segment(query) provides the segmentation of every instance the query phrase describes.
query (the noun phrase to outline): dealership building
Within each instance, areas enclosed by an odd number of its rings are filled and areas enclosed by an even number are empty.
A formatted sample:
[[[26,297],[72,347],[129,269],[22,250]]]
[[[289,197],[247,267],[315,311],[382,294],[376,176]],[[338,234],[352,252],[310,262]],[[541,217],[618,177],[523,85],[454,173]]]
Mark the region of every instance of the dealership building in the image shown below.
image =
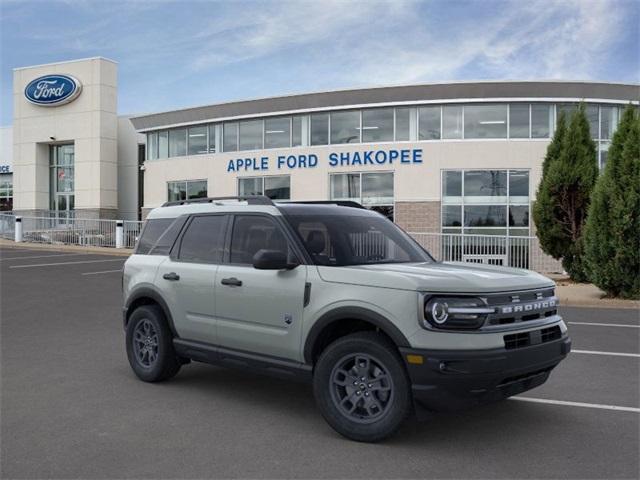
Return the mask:
[[[606,163],[609,144],[623,108],[630,103],[638,104],[640,85],[573,81],[504,81],[444,83],[331,91],[231,102],[142,115],[119,115],[117,107],[117,63],[101,57],[14,69],[13,89],[14,115],[12,127],[3,129],[0,165],[0,206],[23,215],[48,215],[132,219],[143,218],[150,209],[169,201],[221,196],[265,195],[277,200],[354,200],[387,216],[409,231],[520,236],[533,235],[530,210],[541,175],[542,162],[560,112],[570,112],[584,101],[601,168]]]

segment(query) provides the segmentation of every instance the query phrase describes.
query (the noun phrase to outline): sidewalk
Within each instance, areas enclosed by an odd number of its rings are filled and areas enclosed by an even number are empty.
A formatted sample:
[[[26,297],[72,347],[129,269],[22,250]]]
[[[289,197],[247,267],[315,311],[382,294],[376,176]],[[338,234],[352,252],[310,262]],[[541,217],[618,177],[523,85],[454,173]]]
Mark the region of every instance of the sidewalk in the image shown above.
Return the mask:
[[[560,301],[560,306],[588,307],[595,308],[621,308],[636,309],[640,313],[640,301],[604,298],[604,293],[592,284],[577,284],[572,282],[565,276],[553,275],[549,275],[557,284],[557,288],[556,293]],[[69,251],[98,254],[128,256],[132,254],[132,249],[119,249],[103,247],[90,247],[66,245],[59,245],[24,243],[17,244],[12,241],[4,239],[0,239],[0,247],[10,247],[23,249]]]

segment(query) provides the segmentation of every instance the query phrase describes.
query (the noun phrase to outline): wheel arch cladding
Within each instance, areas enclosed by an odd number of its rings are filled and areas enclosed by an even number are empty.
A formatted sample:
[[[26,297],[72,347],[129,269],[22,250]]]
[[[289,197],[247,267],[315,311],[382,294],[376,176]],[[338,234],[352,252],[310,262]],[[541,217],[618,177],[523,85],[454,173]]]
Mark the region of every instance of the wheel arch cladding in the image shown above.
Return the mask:
[[[383,333],[398,347],[410,347],[409,343],[404,335],[390,320],[378,313],[361,307],[341,307],[323,314],[314,324],[306,338],[303,353],[305,363],[313,364],[324,347],[339,337],[354,331],[369,330],[376,330]],[[346,326],[346,333],[341,331],[341,325]],[[333,337],[337,332],[341,332],[337,337]]]
[[[149,288],[141,288],[133,293],[129,298],[125,306],[126,310],[125,329],[133,311],[137,308],[144,305],[157,305],[162,311],[166,320],[170,330],[176,339],[178,337],[169,307],[160,294]]]

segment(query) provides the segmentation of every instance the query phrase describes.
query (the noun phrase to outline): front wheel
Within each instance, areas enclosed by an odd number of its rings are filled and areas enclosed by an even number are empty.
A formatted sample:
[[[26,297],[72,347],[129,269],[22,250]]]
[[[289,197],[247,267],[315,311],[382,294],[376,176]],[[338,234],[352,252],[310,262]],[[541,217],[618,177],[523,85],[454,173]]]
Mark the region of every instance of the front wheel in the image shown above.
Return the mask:
[[[381,440],[393,434],[401,425],[412,409],[410,386],[404,366],[395,346],[385,337],[375,332],[360,332],[340,338],[326,348],[318,360],[314,374],[314,394],[321,413],[327,422],[339,433],[355,441],[373,442]]]
[[[180,368],[181,364],[173,348],[173,336],[167,325],[163,312],[157,305],[145,305],[135,309],[131,315],[127,325],[126,336],[126,347],[129,363],[135,374],[142,380],[148,382],[156,382],[168,379],[176,375]]]

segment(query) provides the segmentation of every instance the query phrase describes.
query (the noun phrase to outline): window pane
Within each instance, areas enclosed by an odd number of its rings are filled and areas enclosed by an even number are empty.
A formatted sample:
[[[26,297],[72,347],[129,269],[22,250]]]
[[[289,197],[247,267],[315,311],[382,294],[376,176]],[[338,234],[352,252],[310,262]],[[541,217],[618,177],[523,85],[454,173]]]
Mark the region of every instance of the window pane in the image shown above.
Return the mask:
[[[395,132],[395,139],[398,141],[410,141],[410,122],[411,108],[396,108],[395,113],[396,117]]]
[[[510,138],[529,138],[529,104],[511,104],[509,107],[509,134]]]
[[[169,156],[171,157],[182,156],[186,155],[186,129],[175,129],[169,131]]]
[[[202,198],[207,198],[207,180],[204,181],[191,181],[187,182],[187,199]]]
[[[513,197],[522,197],[515,201],[528,201],[529,193],[529,171],[509,171],[509,195],[514,202]]]
[[[273,118],[265,119],[265,148],[282,148],[290,146],[291,122],[291,117],[284,117],[282,118]]]
[[[224,152],[232,152],[238,150],[238,122],[231,122],[229,123],[223,123],[223,146]]]
[[[253,121],[240,122],[240,150],[255,150],[263,148],[263,120],[251,120]]]
[[[393,173],[367,173],[362,175],[362,204],[392,204],[394,199],[393,178]]]
[[[370,210],[375,211],[381,214],[389,220],[394,222],[394,207],[391,205],[387,205],[383,206],[373,206],[369,207]]]
[[[223,215],[213,215],[211,216],[198,216],[194,217],[187,227],[180,244],[180,249],[178,257],[180,261],[184,261],[202,263],[221,263],[224,244],[224,233],[227,217]]]
[[[462,172],[458,171],[444,171],[443,174],[443,197],[458,197],[462,196]]]
[[[601,112],[600,139],[611,139],[616,128],[618,121],[618,107],[602,106],[601,108]]]
[[[331,200],[345,200],[349,199],[357,201],[360,201],[360,174],[338,174],[330,176]]]
[[[311,126],[311,145],[328,145],[328,124],[329,114],[314,114],[310,116]]]
[[[171,224],[161,235],[152,248],[149,253],[151,255],[168,255],[183,226],[187,219],[187,217],[177,217]]]
[[[56,192],[73,192],[74,188],[74,167],[57,167],[56,172]]]
[[[158,134],[158,159],[164,159],[168,157],[168,131],[159,131]]]
[[[147,160],[154,160],[158,158],[158,136],[157,132],[147,134],[147,154],[148,152]]]
[[[509,206],[509,226],[518,227],[529,227],[529,206]]]
[[[186,182],[182,181],[178,182],[168,182],[168,201],[179,201],[186,200]]]
[[[506,207],[493,205],[486,206],[473,205],[475,206],[464,206],[464,221],[465,227],[502,227],[506,226]]]
[[[188,133],[188,154],[191,155],[199,154],[203,154],[207,153],[207,126],[201,126],[199,127],[193,127],[189,128]]]
[[[553,110],[550,105],[540,104],[531,104],[531,138],[549,138],[553,119]]]
[[[444,106],[442,111],[443,117],[442,124],[443,122],[443,127],[442,138],[447,139],[453,139],[462,138],[462,106]]]
[[[262,177],[253,177],[251,178],[239,178],[239,190],[238,194],[241,196],[250,195],[263,195],[262,184]]]
[[[235,219],[231,241],[231,245],[230,262],[237,264],[252,264],[254,255],[261,249],[277,250],[285,252],[288,252],[288,246],[286,238],[278,226],[270,219],[259,216],[246,216],[238,215]]]
[[[147,254],[151,248],[165,231],[174,221],[176,219],[170,218],[162,218],[160,219],[151,219],[146,221],[135,251],[136,254]]]
[[[590,132],[592,139],[597,139],[599,134],[599,109],[598,105],[587,105],[585,111],[589,124]]]
[[[360,111],[349,111],[347,112],[335,112],[331,113],[331,144],[358,143],[360,140]]]
[[[503,104],[495,104],[493,105],[468,105],[464,107],[464,137],[470,139],[499,138],[507,138],[507,128],[506,124],[507,114],[507,105]]]
[[[608,150],[610,146],[610,142],[601,142],[599,147],[600,155],[600,168],[602,171],[605,167],[607,160],[608,154]]]
[[[374,109],[366,109],[362,111],[362,142],[376,142],[393,141],[393,131],[394,113],[393,108],[378,108]]]
[[[565,113],[565,121],[568,125],[571,120],[572,116],[577,109],[577,104],[562,103],[564,104],[557,104],[556,106],[557,114],[557,118],[559,118],[561,113]]]
[[[418,140],[429,140],[440,139],[441,117],[441,106],[431,106],[429,107],[425,107],[419,108],[419,133]]]
[[[506,197],[507,191],[507,172],[504,170],[484,170],[482,171],[466,171],[464,174],[464,195],[470,197],[483,197],[490,200],[497,200],[497,197]]]
[[[264,182],[264,195],[274,200],[286,200],[290,199],[290,176],[278,176],[276,177],[265,177]]]
[[[462,207],[458,205],[447,205],[443,207],[442,214],[443,215],[442,222],[442,227],[458,227],[462,226]]]
[[[215,153],[216,151],[216,126],[217,125],[213,124],[208,127],[209,131],[209,135],[208,139],[209,143],[209,153]]]
[[[293,116],[292,119],[292,146],[302,146],[302,116]]]

